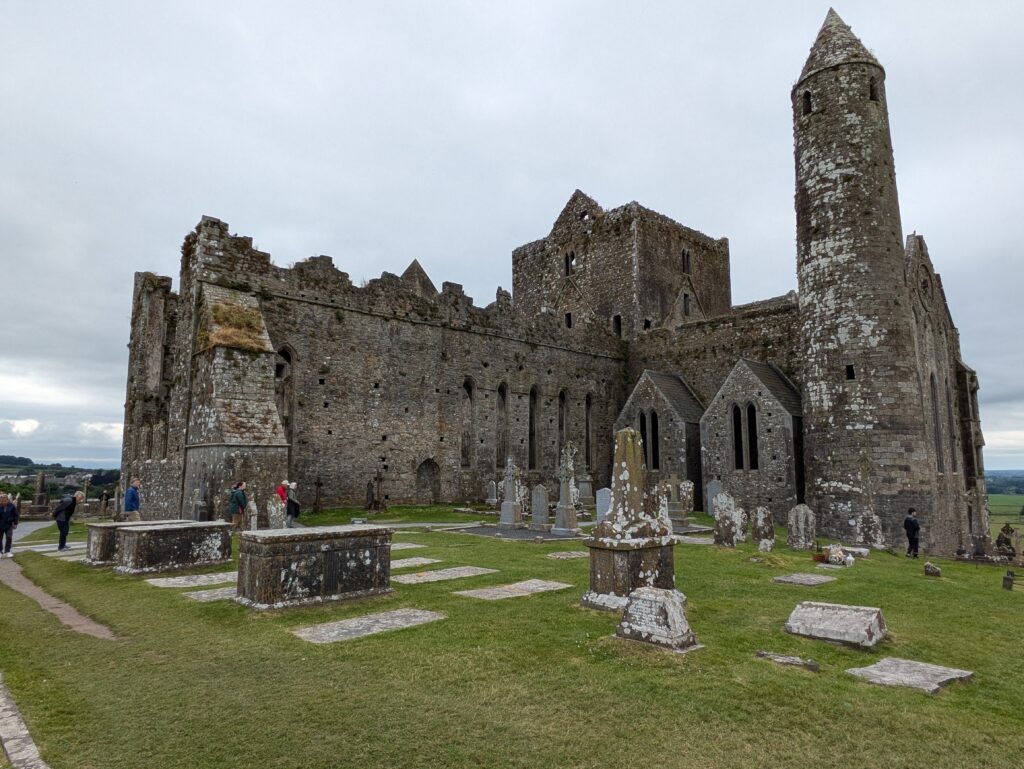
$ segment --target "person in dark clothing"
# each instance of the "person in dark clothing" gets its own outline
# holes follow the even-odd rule
[[[904,527],[908,540],[908,545],[906,557],[918,558],[920,524],[916,517],[916,509],[910,508],[904,522]]]
[[[84,500],[84,493],[80,491],[62,498],[54,510],[53,515],[59,530],[59,536],[58,551],[62,551],[68,549],[66,542],[70,526],[71,518],[75,511],[78,502]]]
[[[246,485],[244,481],[240,481],[234,486],[229,498],[229,510],[232,517],[231,522],[234,528],[241,529],[244,521],[244,517],[248,502],[245,492]]]
[[[19,514],[17,504],[10,500],[9,495],[0,492],[0,557],[14,558],[11,552],[14,530],[17,526],[19,521]]]

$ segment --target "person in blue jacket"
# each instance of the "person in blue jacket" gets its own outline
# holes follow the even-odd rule
[[[17,504],[12,501],[7,493],[0,493],[0,557],[14,558],[11,550],[14,530],[17,526],[19,521],[19,514]]]
[[[140,479],[136,477],[131,479],[130,485],[126,491],[124,501],[124,511],[126,520],[133,521],[140,521],[140,500],[139,489],[141,485]]]

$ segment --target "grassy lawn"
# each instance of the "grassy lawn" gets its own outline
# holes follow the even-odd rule
[[[498,573],[449,582],[395,587],[394,594],[358,602],[259,614],[230,602],[199,604],[136,579],[28,553],[17,558],[30,578],[116,632],[121,640],[109,643],[69,632],[34,603],[0,585],[0,667],[47,761],[54,767],[282,767],[811,767],[918,767],[1011,766],[1024,750],[1024,678],[1018,659],[1024,628],[1024,593],[1000,590],[1002,570],[942,561],[943,578],[925,579],[920,562],[879,552],[816,589],[772,584],[772,575],[813,570],[809,554],[782,549],[760,557],[749,543],[734,550],[687,544],[676,548],[677,585],[688,596],[688,618],[705,648],[682,656],[612,638],[617,617],[577,606],[588,580],[588,560],[557,561],[543,557],[554,550],[585,549],[578,543],[511,542],[451,533],[399,532],[395,539],[429,546],[395,555],[438,557],[437,568],[464,564],[496,568]],[[876,650],[864,651],[786,635],[781,624],[801,599],[882,606],[891,634]],[[446,612],[445,621],[322,647],[290,635],[291,628],[404,606]],[[975,680],[932,696],[914,690],[871,686],[843,672],[889,655],[974,670]],[[494,603],[453,595],[453,591],[509,583],[531,577],[572,583],[570,589]],[[760,649],[812,658],[822,665],[821,673],[776,666],[753,656]]]
[[[52,524],[34,531],[19,539],[17,544],[26,544],[36,542],[57,542],[59,535],[56,523]],[[73,519],[69,530],[68,541],[84,541],[87,539],[88,531],[85,523],[76,521]]]
[[[385,525],[391,523],[472,523],[481,521],[496,522],[497,518],[494,510],[482,505],[470,505],[477,513],[455,512],[452,506],[436,505],[407,505],[390,507],[385,513],[370,513],[361,507],[349,507],[329,509],[318,514],[304,511],[298,519],[305,526],[318,526],[348,524],[352,518],[364,518],[369,523]]]

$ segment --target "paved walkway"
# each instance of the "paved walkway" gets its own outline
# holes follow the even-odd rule
[[[12,696],[4,684],[0,674],[0,741],[14,769],[49,769],[48,765],[43,761]]]
[[[18,526],[14,531],[14,541],[16,542],[31,533],[38,530],[46,527],[52,525],[52,521],[21,521]]]
[[[108,628],[79,613],[74,607],[48,594],[24,575],[20,566],[12,559],[2,559],[0,563],[0,582],[35,601],[45,610],[53,614],[65,625],[76,632],[107,640],[116,640],[114,633]]]

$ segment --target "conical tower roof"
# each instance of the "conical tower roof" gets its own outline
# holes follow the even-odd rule
[[[877,60],[854,34],[851,29],[831,7],[811,49],[798,81],[802,81],[815,72],[842,64],[855,63],[864,63],[882,67]]]

